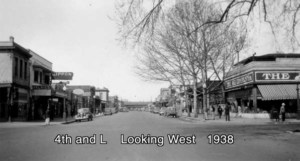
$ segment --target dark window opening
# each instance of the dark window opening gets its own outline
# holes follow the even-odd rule
[[[15,75],[17,78],[18,74],[18,58],[15,57]]]
[[[42,84],[43,82],[43,74],[44,73],[40,72],[40,79],[39,83]]]
[[[34,71],[34,82],[37,82],[38,83],[39,72],[38,71]]]
[[[45,84],[49,85],[50,83],[50,76],[49,75],[45,75]]]
[[[20,71],[19,69],[20,74],[20,78],[24,77],[23,76],[23,60],[20,59]]]
[[[24,62],[24,79],[27,80],[27,62]]]

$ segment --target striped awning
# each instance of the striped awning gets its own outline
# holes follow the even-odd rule
[[[297,99],[297,95],[296,86],[295,84],[283,84],[281,85],[258,85],[258,88],[262,96],[262,100],[276,100],[293,99]]]

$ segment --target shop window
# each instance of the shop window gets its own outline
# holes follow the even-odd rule
[[[24,62],[24,79],[27,80],[27,62]]]
[[[19,58],[15,57],[15,71],[14,69],[15,73],[16,78],[18,75],[18,59]]]
[[[20,70],[19,69],[20,74],[20,78],[24,77],[23,76],[23,60],[20,59],[20,66],[19,64]]]
[[[39,72],[38,71],[34,71],[34,82],[38,83]]]

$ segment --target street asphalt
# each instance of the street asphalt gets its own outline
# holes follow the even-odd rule
[[[300,160],[299,146],[300,144],[300,134],[287,132],[300,129],[300,124],[236,124],[219,120],[214,125],[213,120],[210,122],[196,123],[182,119],[176,118],[168,118],[147,112],[129,111],[131,112],[118,113],[111,116],[103,116],[95,118],[93,121],[76,122],[68,124],[54,124],[50,126],[45,126],[41,124],[36,124],[32,126],[17,126],[11,127],[6,123],[0,123],[0,161],[22,160],[27,161],[85,161],[108,160],[171,160],[224,161],[228,160],[233,161],[250,160],[295,161]]]

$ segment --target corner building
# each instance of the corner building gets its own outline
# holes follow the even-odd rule
[[[296,89],[298,81],[296,77],[300,77],[300,54],[293,54],[270,54],[259,56],[253,56],[243,60],[236,64],[234,66],[233,70],[227,74],[224,83],[225,88],[226,100],[237,106],[241,106],[245,113],[270,112],[273,107],[279,109],[282,103],[285,103],[287,113],[297,113],[297,93]]]

